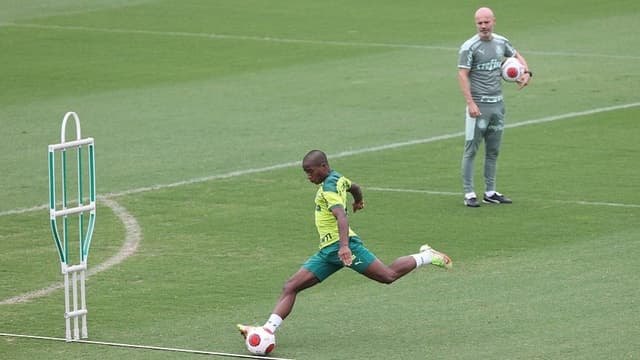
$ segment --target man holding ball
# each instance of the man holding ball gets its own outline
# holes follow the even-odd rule
[[[459,84],[466,103],[465,145],[462,161],[462,170],[464,197],[464,205],[470,207],[480,207],[474,188],[473,179],[475,157],[481,143],[485,141],[485,155],[484,168],[485,190],[482,202],[497,204],[509,204],[513,201],[496,191],[496,175],[497,159],[503,134],[505,109],[502,92],[501,64],[505,58],[514,57],[521,62],[525,69],[523,75],[517,82],[520,90],[528,84],[533,74],[528,68],[526,60],[511,44],[507,38],[494,33],[495,17],[491,9],[483,7],[476,10],[475,19],[477,33],[462,45],[459,52],[458,71]]]

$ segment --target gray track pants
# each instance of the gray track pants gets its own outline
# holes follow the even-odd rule
[[[473,181],[474,169],[474,161],[480,145],[484,139],[485,145],[484,178],[485,180],[485,191],[495,191],[496,187],[496,179],[497,159],[499,152],[503,133],[504,125],[505,106],[503,100],[495,103],[477,103],[482,115],[477,118],[471,118],[468,113],[468,108],[466,112],[465,141],[464,150],[462,160],[462,168],[463,186],[464,194],[474,192],[474,185]]]

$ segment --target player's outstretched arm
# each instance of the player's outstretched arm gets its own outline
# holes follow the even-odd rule
[[[364,203],[362,190],[361,190],[360,186],[355,183],[351,183],[351,187],[348,191],[352,194],[354,200],[353,205],[353,211],[355,212],[364,208]]]

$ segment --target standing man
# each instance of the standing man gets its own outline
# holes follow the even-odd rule
[[[519,89],[525,87],[529,82],[533,74],[528,68],[526,60],[516,50],[506,38],[494,33],[495,17],[491,9],[484,7],[477,9],[475,14],[476,34],[461,45],[459,53],[458,72],[459,84],[466,103],[465,145],[462,161],[462,170],[464,197],[464,204],[469,207],[480,207],[473,185],[474,159],[481,143],[485,141],[485,155],[484,168],[485,190],[482,202],[498,204],[509,204],[513,201],[496,191],[496,167],[504,126],[505,107],[503,101],[501,77],[501,64],[506,57],[515,57],[525,66],[525,73],[517,82]]]
[[[365,208],[362,190],[358,185],[330,167],[326,154],[319,150],[312,150],[305,155],[302,162],[302,168],[311,183],[318,185],[314,202],[315,222],[319,237],[319,250],[304,263],[301,268],[286,281],[271,315],[262,327],[273,334],[292,310],[298,293],[322,282],[336,272],[347,267],[374,281],[385,284],[390,284],[419,267],[430,264],[447,269],[452,267],[452,261],[449,256],[432,248],[428,245],[423,245],[418,253],[400,257],[387,266],[365,247],[360,237],[350,228],[347,215],[349,193],[353,199],[352,208],[354,213]],[[252,326],[236,325],[245,338]]]

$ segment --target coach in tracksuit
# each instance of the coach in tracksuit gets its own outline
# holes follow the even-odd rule
[[[466,112],[465,143],[462,161],[462,170],[464,197],[464,205],[471,207],[480,207],[473,185],[474,160],[480,144],[485,140],[485,155],[484,168],[485,190],[483,197],[484,203],[508,204],[512,201],[496,191],[496,164],[503,132],[504,124],[505,107],[503,101],[501,77],[501,64],[506,57],[515,57],[525,66],[525,74],[517,81],[519,88],[526,87],[532,76],[525,59],[513,48],[508,39],[493,32],[495,24],[495,17],[491,9],[484,7],[477,10],[475,14],[475,22],[478,33],[462,44],[459,52],[458,77],[460,86],[467,105]]]

